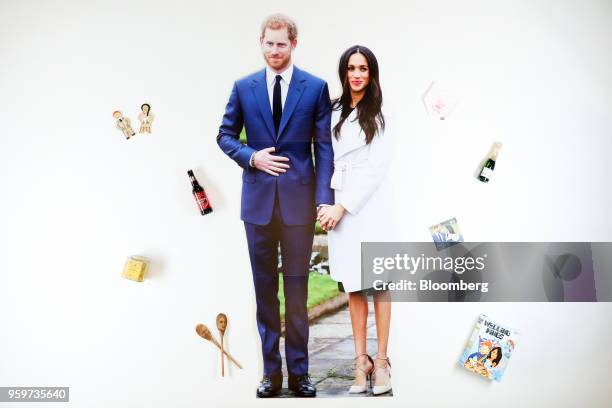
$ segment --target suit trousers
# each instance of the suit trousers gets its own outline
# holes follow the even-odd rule
[[[258,225],[245,222],[245,227],[255,291],[257,310],[256,314],[258,330],[260,334],[264,366],[264,375],[281,374],[282,361],[279,349],[279,343],[281,332],[278,292],[279,286],[278,253],[280,243],[285,301],[285,355],[289,375],[298,376],[308,374],[308,342],[309,330],[307,308],[308,274],[314,234],[314,221],[308,225],[287,226],[283,224],[278,198],[276,192],[273,214],[270,223],[266,225]]]

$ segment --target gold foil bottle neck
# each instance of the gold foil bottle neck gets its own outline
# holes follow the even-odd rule
[[[495,160],[502,146],[502,143],[500,142],[495,142],[492,147],[490,156],[491,158],[491,159]]]

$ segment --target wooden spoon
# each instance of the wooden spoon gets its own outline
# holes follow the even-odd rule
[[[217,316],[216,320],[216,324],[218,329],[220,333],[221,343],[221,372],[223,378],[224,376],[224,354],[223,356],[224,348],[224,334],[228,323],[226,314],[220,313]]]
[[[196,331],[199,336],[207,340],[212,342],[215,346],[221,350],[221,347],[217,340],[213,336],[209,329],[203,324],[198,324],[196,327]],[[239,368],[242,369],[242,367],[230,354],[223,350],[224,355]]]

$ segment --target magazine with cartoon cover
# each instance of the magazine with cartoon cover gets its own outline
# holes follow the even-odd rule
[[[514,352],[517,342],[518,332],[515,330],[491,320],[487,315],[480,315],[464,351],[459,361],[463,367],[485,378],[500,382],[507,368],[508,363]]]

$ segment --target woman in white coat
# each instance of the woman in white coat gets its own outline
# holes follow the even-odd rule
[[[342,54],[339,65],[339,74],[343,89],[342,95],[333,103],[332,124],[332,142],[334,153],[334,172],[330,186],[335,190],[335,205],[321,208],[318,218],[323,228],[328,231],[328,241],[330,272],[333,279],[341,283],[340,287],[349,294],[349,306],[355,345],[355,381],[348,393],[366,392],[368,379],[371,385],[373,373],[375,381],[372,392],[376,395],[391,391],[389,359],[387,355],[391,310],[391,305],[388,292],[361,287],[361,242],[391,240],[389,234],[394,224],[391,193],[387,172],[394,148],[392,129],[387,118],[382,111],[382,94],[379,82],[378,64],[374,55],[367,47],[353,46]],[[377,334],[377,353],[375,361],[366,353],[366,334],[368,310],[367,294],[373,292]]]

